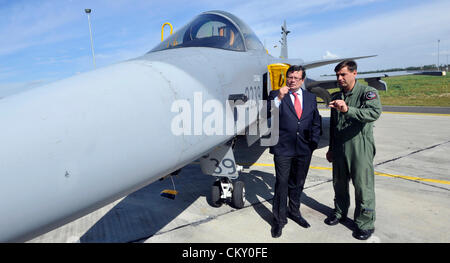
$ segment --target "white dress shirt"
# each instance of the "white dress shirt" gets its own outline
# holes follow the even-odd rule
[[[299,100],[301,103],[302,111],[303,109],[303,98],[301,88],[296,91],[296,92],[298,96]],[[274,99],[274,103],[277,108],[279,108],[279,107],[282,102],[278,97],[277,95]],[[290,93],[289,91],[289,95],[291,99],[292,103],[292,105],[295,105],[295,98],[291,91]]]

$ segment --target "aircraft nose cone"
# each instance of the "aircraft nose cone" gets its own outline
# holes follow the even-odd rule
[[[7,128],[0,131],[0,174],[5,175],[0,186],[0,200],[9,200],[0,204],[0,241],[23,240],[47,230],[58,222],[74,219],[95,206],[104,205],[157,179],[172,168],[181,153],[182,136],[171,136],[171,104],[177,98],[171,82],[153,64],[140,61],[129,61],[79,75],[32,90],[4,98],[0,102],[0,122]]]

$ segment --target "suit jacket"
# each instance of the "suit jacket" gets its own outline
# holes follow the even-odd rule
[[[291,157],[296,156],[306,156],[311,154],[317,147],[320,139],[321,129],[321,117],[318,111],[317,106],[316,96],[312,93],[301,88],[303,99],[303,108],[301,118],[298,119],[295,109],[289,94],[284,97],[279,107],[279,138],[278,143],[270,148],[270,153],[280,156],[287,156]],[[269,92],[268,101],[269,113],[271,105],[270,101],[279,95],[279,90]]]

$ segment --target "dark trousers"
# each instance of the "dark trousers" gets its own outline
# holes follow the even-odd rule
[[[366,230],[374,229],[375,228],[374,224],[376,216],[375,211],[375,193],[374,178],[373,157],[372,152],[366,153],[360,151],[358,155],[356,155],[351,159],[343,155],[341,155],[333,161],[333,186],[335,193],[335,197],[334,201],[335,205],[335,213],[338,218],[347,216],[348,210],[350,205],[349,182],[351,178],[355,191],[355,202],[354,219],[355,223],[359,229]]]
[[[302,193],[305,182],[310,160],[310,156],[298,156],[294,157],[274,156],[275,169],[276,173],[276,179],[273,203],[273,210],[274,223],[284,226],[287,222],[287,212],[289,212],[295,216],[300,216],[300,197]],[[289,205],[287,205],[288,201],[289,196]]]

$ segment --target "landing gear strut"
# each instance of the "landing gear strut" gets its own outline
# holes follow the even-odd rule
[[[235,208],[240,209],[244,207],[245,201],[245,185],[243,181],[236,181],[233,183],[231,179],[227,177],[219,177],[214,183],[211,188],[211,205],[215,207],[219,207],[225,202],[229,203]]]
[[[215,207],[219,207],[224,203],[228,203],[238,209],[243,208],[245,203],[245,186],[244,182],[235,180],[239,177],[239,172],[242,171],[243,167],[236,164],[233,152],[234,139],[218,147],[208,154],[201,157],[200,162],[201,168],[203,173],[212,175],[217,178],[211,188],[210,204]]]

